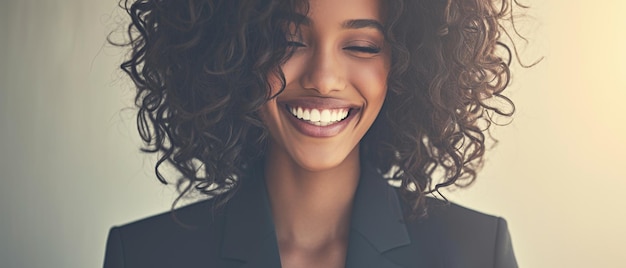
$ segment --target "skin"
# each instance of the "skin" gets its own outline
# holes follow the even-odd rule
[[[286,88],[281,94],[264,105],[260,114],[269,130],[271,138],[266,160],[266,178],[281,259],[282,267],[344,267],[347,248],[352,203],[360,174],[359,143],[376,118],[383,104],[387,89],[386,83],[390,64],[390,55],[381,30],[373,22],[383,25],[380,0],[311,0],[308,21],[298,29],[291,27],[289,37],[294,54],[282,67],[286,80]],[[286,106],[295,104],[313,107],[350,107],[350,116],[339,131],[319,131],[325,135],[313,135],[297,127]],[[279,89],[274,86],[273,94]]]

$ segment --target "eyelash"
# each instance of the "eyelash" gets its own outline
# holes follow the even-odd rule
[[[377,47],[371,46],[349,46],[344,48],[344,49],[357,52],[371,54],[376,54],[380,53],[381,49]],[[302,47],[306,47],[307,46],[303,43],[295,41],[288,41],[287,44],[290,47],[294,47],[298,48]]]
[[[351,51],[353,51],[371,54],[376,54],[380,52],[381,50],[380,48],[372,46],[350,46],[343,49],[353,50]]]

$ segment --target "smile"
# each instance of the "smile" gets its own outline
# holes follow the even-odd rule
[[[282,110],[293,127],[301,133],[307,136],[319,138],[325,138],[337,135],[343,131],[357,116],[360,110],[352,105],[339,100],[325,99],[326,100],[314,99],[308,99],[306,100],[294,100],[289,103],[285,103]]]
[[[334,124],[339,122],[347,118],[349,113],[349,108],[335,109],[315,109],[299,107],[293,106],[295,107],[287,107],[288,111],[295,117],[310,124],[318,126],[326,126]]]

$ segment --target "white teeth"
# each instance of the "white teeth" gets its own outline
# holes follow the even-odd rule
[[[300,106],[297,110],[297,117],[302,118],[303,116],[303,110]]]
[[[311,115],[310,121],[317,122],[315,121],[320,121],[321,117],[319,110],[315,109],[312,109],[311,114]]]
[[[298,117],[300,118],[304,120],[305,120],[309,121],[310,119],[310,111],[308,110],[304,110],[303,116],[302,117]]]
[[[330,110],[322,110],[322,111],[320,115],[320,121],[323,122],[331,122],[331,114]]]
[[[326,126],[335,123],[344,119],[348,116],[349,109],[346,108],[342,109],[308,109],[300,107],[291,107],[289,110],[294,116],[302,120],[307,121],[312,124],[319,126]]]

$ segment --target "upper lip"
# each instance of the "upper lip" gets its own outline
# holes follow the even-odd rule
[[[279,101],[278,102],[286,105],[292,107],[299,107],[311,109],[344,109],[359,108],[360,106],[344,100],[335,98],[308,97],[301,97],[292,99]]]

